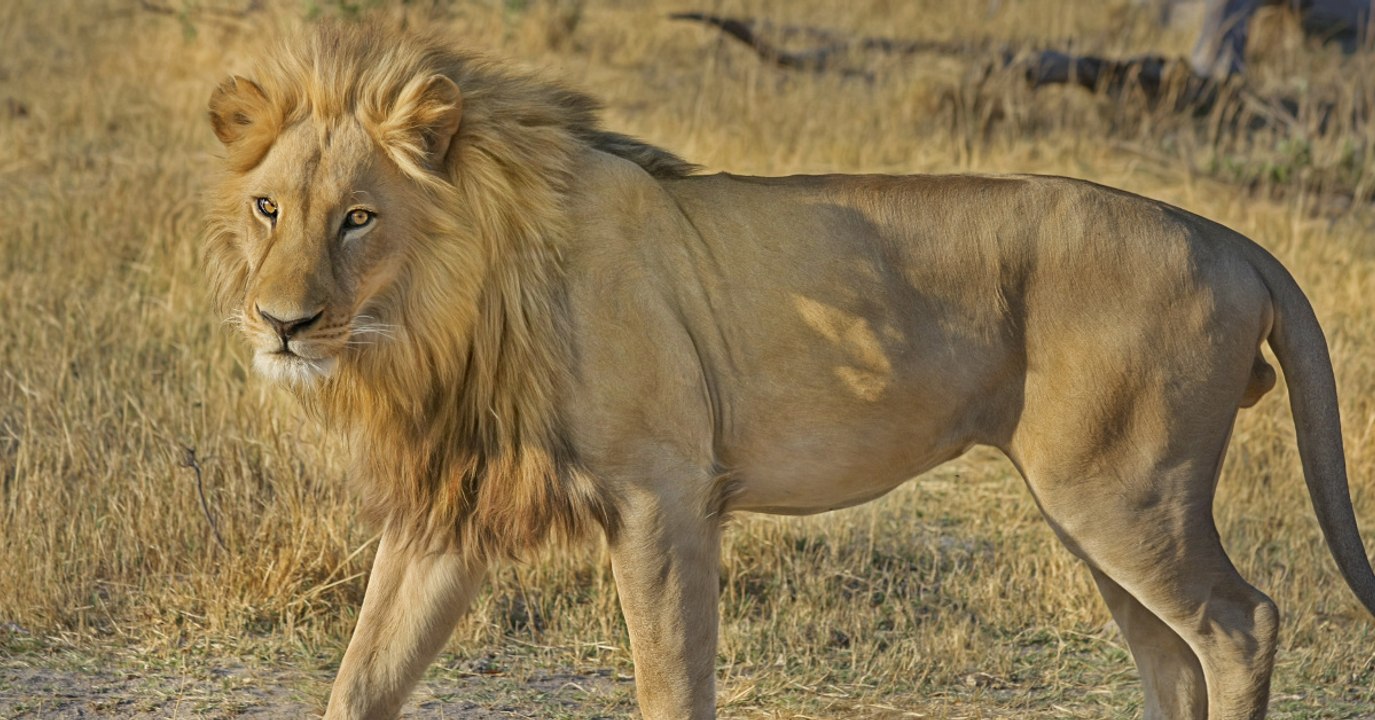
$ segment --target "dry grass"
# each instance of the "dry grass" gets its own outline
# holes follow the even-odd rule
[[[372,10],[373,3],[280,3],[242,20],[224,19],[201,2],[171,2],[184,16],[153,13],[126,2],[11,0],[0,9],[0,190],[11,219],[0,232],[0,660],[62,648],[77,666],[107,655],[150,671],[238,662],[320,669],[337,662],[356,612],[372,547],[345,486],[336,448],[246,371],[245,353],[209,309],[197,257],[202,192],[216,147],[202,108],[215,81],[238,67],[258,27],[324,14],[408,13],[414,21],[445,24],[475,44],[543,68],[604,98],[610,125],[667,146],[710,167],[748,173],[1020,171],[1078,175],[1161,198],[1231,225],[1272,249],[1306,287],[1328,331],[1340,385],[1358,516],[1375,525],[1375,213],[1370,206],[1375,131],[1347,125],[1320,137],[1306,120],[1284,137],[1236,133],[1223,118],[1183,119],[1069,90],[1029,91],[1011,75],[973,72],[971,58],[871,59],[875,82],[778,71],[702,28],[663,20],[669,10],[709,9],[849,32],[1046,45],[1074,38],[1077,48],[1113,54],[1184,51],[1191,38],[1160,30],[1126,3],[1006,0],[990,21],[985,3],[783,0],[675,2],[419,3]],[[1009,466],[989,453],[977,453],[866,507],[810,518],[739,517],[726,543],[721,657],[723,714],[745,717],[1121,717],[1140,706],[1130,661],[1083,569],[1055,542]],[[1241,416],[1216,509],[1224,540],[1244,574],[1275,597],[1285,615],[1273,705],[1279,717],[1375,717],[1375,628],[1334,572],[1302,485],[1283,391]],[[500,571],[436,672],[443,678],[499,670],[491,684],[549,669],[631,671],[606,560],[591,547],[575,557],[544,558]],[[1375,86],[1368,63],[1302,47],[1275,17],[1254,77],[1263,89],[1369,109]],[[227,551],[217,547],[183,456],[194,447]],[[585,713],[625,713],[629,690],[622,686]]]

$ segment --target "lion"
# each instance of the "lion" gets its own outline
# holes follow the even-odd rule
[[[1088,568],[1139,665],[1147,718],[1257,718],[1265,715],[1278,625],[1276,604],[1240,576],[1222,548],[1210,508],[1235,416],[1275,386],[1276,376],[1261,350],[1268,343],[1288,381],[1304,473],[1326,541],[1349,587],[1375,613],[1375,583],[1350,502],[1334,378],[1323,334],[1303,291],[1275,258],[1239,233],[1164,203],[1079,180],[1034,176],[743,176],[704,173],[669,152],[602,128],[592,98],[498,61],[453,50],[443,38],[327,25],[263,56],[250,77],[231,76],[212,93],[208,114],[225,155],[208,220],[206,259],[217,302],[253,346],[255,368],[349,441],[368,506],[383,530],[362,608],[328,700],[326,718],[391,718],[466,610],[490,563],[523,556],[543,543],[604,534],[632,647],[638,703],[645,718],[713,718],[722,519],[736,512],[813,514],[866,502],[977,445],[997,448],[1013,461],[1054,532]]]

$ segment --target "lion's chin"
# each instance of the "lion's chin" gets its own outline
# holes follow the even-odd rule
[[[254,355],[254,369],[270,381],[286,385],[291,388],[308,389],[330,376],[336,367],[336,359],[331,357],[315,358],[306,358],[295,354],[271,351],[267,352],[259,351]]]

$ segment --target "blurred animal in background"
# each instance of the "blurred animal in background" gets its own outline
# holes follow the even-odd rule
[[[1369,43],[1372,0],[1149,0],[1160,8],[1162,19],[1176,27],[1199,26],[1199,34],[1188,62],[1198,76],[1222,79],[1243,73],[1250,25],[1255,15],[1264,7],[1286,7],[1297,14],[1305,35],[1327,42],[1337,43],[1347,52],[1353,52]]]

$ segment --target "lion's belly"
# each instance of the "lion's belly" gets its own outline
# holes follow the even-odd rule
[[[852,506],[877,498],[917,475],[962,454],[971,443],[934,428],[926,428],[906,417],[863,423],[832,424],[800,421],[783,429],[750,439],[725,459],[736,485],[727,503],[727,509],[782,514],[809,514]]]

